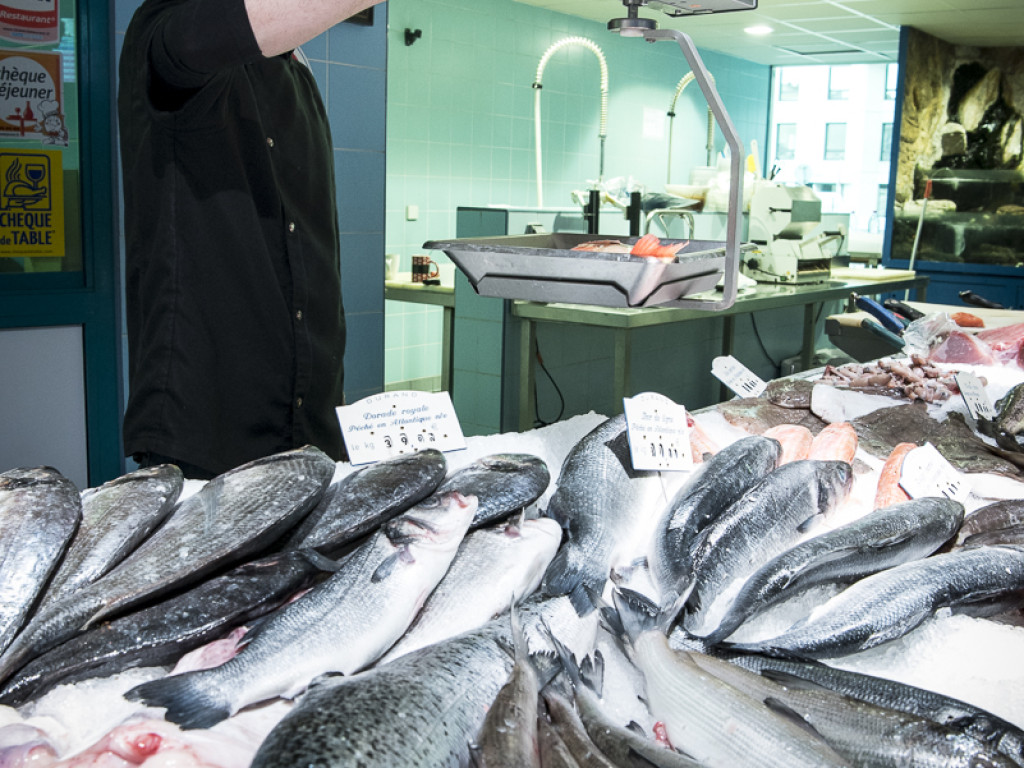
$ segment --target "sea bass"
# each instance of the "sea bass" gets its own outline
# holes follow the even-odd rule
[[[766,476],[701,533],[693,547],[694,581],[683,610],[684,626],[696,635],[708,634],[715,625],[705,626],[710,607],[735,579],[746,577],[769,560],[795,544],[816,520],[826,515],[846,497],[852,485],[852,468],[847,462],[804,460],[783,465]]]
[[[663,627],[663,618],[649,613],[650,606],[638,608],[636,603],[615,592],[615,600],[619,615],[647,684],[647,698],[652,714],[664,723],[669,739],[674,746],[704,765],[734,768],[784,768],[842,766],[849,765],[822,740],[789,717],[782,716],[764,703],[741,692],[704,671],[694,662],[689,653],[670,649]]]
[[[954,725],[962,732],[987,744],[992,745],[1018,765],[1024,765],[1024,730],[1017,726],[979,707],[945,695],[897,681],[834,667],[817,661],[773,658],[759,654],[727,653],[722,656],[733,663],[756,672],[767,678],[792,688],[821,687],[861,701],[928,719],[942,725]]]
[[[379,527],[382,523],[408,509],[435,491],[445,476],[447,462],[443,453],[433,448],[381,461],[357,470],[329,486],[319,503],[288,538],[288,546],[295,548],[313,548],[330,555]]]
[[[183,478],[181,470],[174,465],[164,464],[134,471],[82,493],[82,521],[56,573],[48,585],[44,600],[48,602],[59,599],[102,576],[132,552],[170,513],[182,490]]]
[[[392,768],[396,766],[455,766],[468,764],[469,750],[498,691],[508,679],[514,661],[503,645],[509,641],[510,625],[509,616],[502,616],[476,629],[348,677],[319,678],[263,742],[252,763],[252,768],[293,768],[298,765],[314,765],[320,768]],[[569,602],[565,597],[526,604],[518,614],[528,638],[537,634],[536,622],[552,609],[563,613]],[[530,653],[551,648],[530,642]]]
[[[241,653],[217,668],[167,677],[135,687],[126,694],[127,699],[166,708],[166,718],[186,728],[208,728],[250,704],[281,696],[289,698],[302,691],[315,676],[331,672],[353,674],[372,663],[405,632],[420,607],[447,570],[475,512],[475,500],[454,492],[432,496],[384,525],[371,539],[360,546],[332,577],[277,613],[255,632]]]
[[[759,700],[777,702],[797,713],[841,755],[857,766],[884,768],[975,768],[979,766],[1012,768],[1015,764],[992,746],[962,731],[955,725],[941,725],[927,719],[850,698],[836,692],[812,686],[781,685],[744,668],[707,655],[693,653],[691,657],[699,667],[718,679]]]
[[[561,540],[561,527],[549,518],[538,518],[501,526],[473,531],[463,540],[446,574],[431,594],[408,630],[382,660],[389,661],[409,652],[482,625],[537,589],[542,575],[556,553]]]
[[[51,467],[13,469],[0,474],[0,651],[8,647],[23,624],[33,604],[56,567],[80,522],[82,508],[79,493],[72,482]]]
[[[901,637],[919,625],[941,607],[951,607],[989,599],[1003,593],[1024,588],[1024,549],[1006,546],[991,546],[958,550],[903,564],[860,580],[817,608],[806,618],[778,636],[754,642],[731,644],[734,649],[812,658],[842,655],[870,648]]]
[[[604,422],[579,441],[568,454],[561,469],[557,487],[547,508],[547,514],[566,528],[569,538],[552,561],[543,579],[542,590],[547,596],[574,594],[574,601],[582,612],[589,610],[585,590],[600,592],[605,585],[618,547],[652,511],[661,492],[655,472],[637,472],[632,469],[624,414]]]
[[[666,606],[685,590],[692,573],[690,552],[696,535],[780,464],[783,446],[777,441],[763,436],[751,436],[733,442],[704,463],[679,490],[665,509],[656,528],[651,567],[652,574],[661,593],[661,603]]]
[[[89,678],[110,676],[134,667],[163,666],[174,664],[184,653],[222,636],[232,628],[253,620],[279,607],[301,590],[311,585],[323,572],[300,550],[267,557],[235,567],[223,575],[204,581],[183,593],[90,629],[43,654],[27,664],[0,690],[0,704],[18,706],[58,685]]]
[[[760,567],[741,587],[715,631],[705,638],[710,644],[725,639],[744,622],[778,602],[812,586],[833,582],[850,582],[879,571],[931,554],[954,535],[963,520],[964,508],[960,503],[944,498],[927,497],[901,503],[872,512],[850,523],[795,545]]]
[[[441,484],[437,492],[457,491],[465,495],[474,495],[478,500],[477,512],[470,529],[475,529],[503,519],[522,510],[535,501],[546,491],[551,479],[547,464],[540,458],[527,454],[515,454],[510,453],[485,456],[456,471]]]
[[[226,567],[267,548],[316,504],[334,473],[336,463],[317,448],[306,447],[248,462],[213,479],[178,506],[167,522],[127,558],[101,578],[37,613],[0,660],[0,679],[4,680],[23,663],[74,635],[91,624],[173,589],[195,582],[221,567]]]

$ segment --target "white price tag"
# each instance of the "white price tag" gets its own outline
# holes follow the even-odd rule
[[[686,471],[692,469],[693,462],[690,448],[688,420],[685,407],[675,403],[663,395],[648,392],[639,394],[632,398],[624,398],[623,403],[633,468],[637,470],[666,471]]]
[[[942,496],[965,504],[971,492],[971,488],[965,477],[954,468],[938,451],[931,443],[914,449],[907,454],[903,463],[900,485],[913,498]]]
[[[444,452],[465,449],[466,443],[448,393],[444,392],[402,391],[387,392],[368,397],[354,404],[336,408],[351,465],[365,464],[430,448]]]
[[[976,420],[980,418],[993,419],[996,415],[994,408],[980,380],[973,373],[961,372],[954,375],[958,388],[971,416]]]
[[[756,397],[763,393],[767,386],[766,382],[761,379],[733,357],[733,355],[714,357],[712,364],[712,374],[735,393],[741,397]]]

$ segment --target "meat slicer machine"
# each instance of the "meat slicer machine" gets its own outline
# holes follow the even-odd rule
[[[761,283],[810,283],[825,282],[830,279],[832,258],[843,235],[819,232],[821,225],[821,201],[809,187],[798,185],[775,185],[766,183],[757,185],[751,195],[747,234],[754,247],[743,254],[742,273]]]

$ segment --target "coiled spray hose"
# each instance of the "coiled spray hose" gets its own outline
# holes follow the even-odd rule
[[[564,47],[574,45],[581,46],[593,52],[599,61],[601,73],[600,77],[601,105],[599,133],[600,147],[598,183],[603,179],[605,142],[607,131],[608,97],[608,72],[605,57],[599,46],[587,38],[576,36],[570,36],[558,41],[550,46],[540,59],[533,87],[535,91],[534,107],[535,148],[537,195],[538,207],[543,207],[541,133],[540,98],[543,72],[549,60],[553,54]]]
[[[675,108],[679,97],[688,84],[695,79],[694,73],[690,72],[681,78],[676,88],[668,110],[669,122],[666,183],[671,183],[672,155],[672,128],[674,119],[676,115]],[[707,160],[706,165],[712,166],[715,154],[714,137],[715,121],[710,105],[707,111]],[[713,84],[715,79],[708,72],[708,77]]]

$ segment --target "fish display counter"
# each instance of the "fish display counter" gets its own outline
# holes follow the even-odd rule
[[[990,352],[984,364],[894,357],[771,382],[761,397],[733,399],[689,414],[694,469],[677,472],[634,470],[624,415],[588,413],[537,430],[470,437],[463,451],[426,450],[360,466],[333,462],[311,446],[250,462],[206,483],[186,478],[173,466],[142,470],[81,493],[53,469],[15,469],[0,474],[0,539],[10,551],[1,563],[0,766],[170,765],[233,766],[553,765],[565,753],[599,755],[605,765],[701,766],[1024,765],[1024,685],[1015,660],[1024,652],[1024,525],[1022,324],[980,341]],[[954,375],[972,372],[995,407],[988,417],[971,417]],[[927,443],[942,461],[917,459]]]

